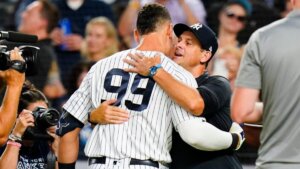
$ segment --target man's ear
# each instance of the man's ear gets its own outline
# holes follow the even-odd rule
[[[137,43],[139,43],[140,39],[140,36],[137,30],[138,29],[134,29],[134,38]]]
[[[209,51],[203,51],[202,54],[202,56],[200,60],[200,63],[205,63],[212,57],[212,53]]]
[[[172,24],[168,24],[167,28],[167,32],[166,32],[168,37],[173,38],[173,25]]]

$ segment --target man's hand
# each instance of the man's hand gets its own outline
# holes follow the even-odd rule
[[[151,58],[147,57],[146,57],[141,53],[136,53],[134,54],[130,53],[127,55],[131,58],[129,59],[124,59],[124,63],[125,62],[133,67],[134,68],[123,69],[128,72],[132,72],[137,73],[144,76],[148,76],[150,71],[150,69],[151,67],[156,65],[160,63],[161,62],[160,57],[160,55],[158,54]]]
[[[79,51],[81,47],[83,40],[82,36],[78,34],[69,34],[71,35],[67,35],[63,37],[63,44],[66,46],[67,50],[72,51]]]
[[[23,84],[25,80],[25,74],[23,73],[21,73],[13,69],[7,69],[9,70],[1,71],[0,72],[0,77],[6,82],[7,86],[15,86],[22,87]],[[24,60],[20,54],[18,48],[14,48],[14,50],[10,51],[10,60],[17,60],[24,61]]]
[[[105,124],[119,124],[128,121],[129,117],[129,113],[125,110],[121,108],[114,106],[111,105],[117,101],[117,99],[111,99],[113,100],[108,100],[104,102],[96,109],[91,112],[89,120],[94,123]]]
[[[17,120],[14,128],[12,133],[16,136],[20,137],[20,139],[23,135],[26,129],[30,126],[34,126],[34,118],[31,111],[27,110],[23,110],[20,114]]]
[[[51,32],[50,37],[51,38],[53,43],[55,44],[53,45],[60,45],[62,44],[63,34],[62,30],[60,28],[56,28]]]
[[[245,136],[244,131],[240,125],[238,123],[234,122],[233,122],[229,132],[232,133],[236,133],[238,135],[239,139],[239,141],[237,145],[236,150],[240,149],[240,148],[245,140]]]

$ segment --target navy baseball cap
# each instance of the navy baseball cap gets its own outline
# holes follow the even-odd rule
[[[202,48],[208,51],[211,51],[213,57],[218,48],[218,43],[217,38],[214,32],[207,26],[203,24],[197,23],[193,25],[189,26],[181,23],[178,24],[176,24],[173,29],[175,33],[175,34],[178,38],[184,31],[189,31],[193,33],[200,43]]]

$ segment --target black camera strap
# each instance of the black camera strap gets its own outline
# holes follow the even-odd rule
[[[17,70],[18,72],[23,73],[25,72],[27,68],[27,64],[23,61],[17,60],[13,60],[11,61],[10,62],[10,68]]]

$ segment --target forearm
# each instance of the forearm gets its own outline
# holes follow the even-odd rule
[[[262,106],[260,112],[258,108],[257,110],[255,105],[258,100],[259,92],[259,91],[260,90],[241,87],[236,87],[233,94],[231,101],[231,115],[232,119],[238,123],[249,122],[254,123],[252,122],[257,121],[261,119],[262,113]]]
[[[0,145],[4,144],[5,143],[12,128],[15,123],[17,115],[17,111],[19,100],[20,95],[22,87],[22,85],[16,86],[9,86],[8,84],[6,91],[0,110],[0,129],[1,127],[0,134]]]
[[[233,143],[233,136],[231,133],[222,131],[218,129],[212,125],[206,122],[199,121],[198,119],[194,119],[192,120],[186,121],[180,124],[177,129],[182,139],[188,144],[197,149],[205,151],[215,151],[227,149],[231,147],[237,146],[232,144],[237,144],[238,143]]]
[[[263,105],[263,103],[261,102],[256,102],[255,105],[253,112],[254,113],[250,113],[245,116],[243,120],[246,123],[253,123],[258,124],[262,122]]]
[[[8,144],[5,150],[0,159],[0,168],[8,168],[6,169],[11,168],[17,168],[18,159],[19,155],[19,152],[20,148],[15,146],[9,145]]]
[[[197,90],[186,85],[178,81],[174,78],[167,72],[163,69],[159,69],[153,78],[160,87],[178,104],[188,111],[192,113],[193,115],[200,116],[202,113],[204,109],[204,102],[202,98]]]
[[[58,153],[58,162],[61,163],[67,164],[68,163],[72,163],[76,162],[78,156],[79,146],[79,139],[78,135],[80,131],[80,128],[77,128],[65,134],[61,137],[60,137]]]
[[[124,37],[129,36],[132,32],[134,23],[136,16],[137,18],[137,14],[139,7],[139,1],[138,1],[132,0],[134,1],[130,1],[127,7],[123,13],[120,19],[118,27],[118,30],[121,36]]]

